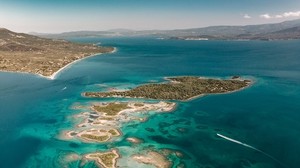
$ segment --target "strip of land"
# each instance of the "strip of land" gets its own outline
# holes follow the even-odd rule
[[[67,41],[63,40],[57,40],[42,38],[22,33],[17,33],[10,31],[6,29],[0,28],[0,71],[13,72],[30,73],[35,74],[53,79],[57,73],[75,61],[85,58],[89,56],[105,53],[113,52],[115,48],[111,47],[102,47],[91,44],[80,44]]]
[[[202,95],[224,93],[236,91],[245,88],[251,84],[251,80],[243,80],[238,77],[234,77],[231,79],[226,80],[216,79],[208,79],[190,76],[186,76],[184,77],[177,77],[165,78],[170,81],[166,83],[148,84],[142,85],[135,88],[131,90],[125,91],[100,92],[87,92],[83,93],[84,96],[89,97],[98,97],[102,98],[109,97],[117,97],[140,98],[154,99],[167,100],[188,100]]]

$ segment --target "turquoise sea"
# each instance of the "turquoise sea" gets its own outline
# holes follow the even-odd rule
[[[282,167],[297,168],[300,164],[300,41],[189,41],[162,40],[145,37],[141,38],[75,38],[70,40],[80,42],[102,43],[101,45],[117,47],[118,51],[112,54],[105,54],[88,58],[76,63],[59,74],[55,80],[50,80],[29,74],[11,73],[0,72],[0,168],[24,167],[33,168],[79,167],[92,168],[96,166],[92,163],[82,166],[80,161],[66,162],[64,157],[72,152],[80,155],[92,152],[103,151],[113,148],[118,149],[122,156],[117,165],[121,167],[152,167],[148,165],[139,164],[129,161],[130,156],[148,148],[159,149],[167,148],[180,151],[185,155],[182,159],[174,156],[169,158],[174,162],[173,167],[184,165],[188,168],[278,168]],[[180,76],[187,75],[221,78],[228,78],[235,74],[254,80],[254,85],[241,91],[228,94],[210,95],[186,102],[178,102],[176,110],[171,113],[151,114],[146,122],[132,122],[124,123],[121,129],[123,135],[108,143],[90,144],[77,141],[66,141],[59,138],[60,133],[75,126],[76,122],[72,116],[81,112],[71,107],[79,104],[83,105],[99,101],[115,101],[115,99],[91,99],[82,97],[81,93],[85,91],[99,91],[114,87],[129,89],[141,84],[155,81],[160,82],[166,76]],[[143,139],[144,143],[137,145],[132,145],[124,139],[128,137],[137,137]],[[217,136],[217,133],[254,147],[262,152]],[[186,131],[178,131],[181,127]]]

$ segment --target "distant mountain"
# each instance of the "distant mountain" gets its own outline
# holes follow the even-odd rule
[[[300,39],[300,26],[296,26],[298,27],[294,27],[282,30],[279,31],[266,34],[265,36],[271,39],[276,39],[274,38],[283,39],[289,38],[294,39]]]
[[[278,31],[298,26],[300,26],[300,19],[297,20],[287,21],[279,23],[271,24],[252,25],[240,26],[214,26],[202,28],[189,29],[181,30],[177,30],[169,31],[172,33],[178,33],[190,35],[196,34],[199,35],[223,36],[231,36],[243,34],[261,34]]]
[[[107,37],[126,36],[147,36],[151,35],[156,34],[155,31],[149,30],[151,31],[138,31],[126,29],[110,29],[112,30],[102,31],[78,31],[66,32],[58,34],[53,34],[35,33],[31,33],[32,35],[36,35],[40,37],[50,38],[55,39],[66,39],[76,37]],[[160,33],[163,31],[157,31]]]
[[[21,33],[16,33],[8,30],[4,28],[0,28],[0,51],[39,51],[43,50],[37,45],[32,44],[31,45],[32,41],[37,41],[36,43],[38,44],[39,39],[41,39],[40,37],[32,36],[27,34]]]
[[[190,39],[194,38],[195,39],[204,37],[208,37],[210,39],[239,39],[258,40],[256,39],[265,40],[288,39],[299,39],[299,31],[300,23],[300,19],[297,20],[287,21],[279,23],[271,24],[254,25],[240,26],[216,26],[203,28],[193,29],[179,30],[175,30],[168,32],[169,37],[170,35],[174,39]]]
[[[45,34],[35,33],[32,35],[36,35],[42,37],[58,39],[63,38],[61,39],[76,37],[104,37],[119,36],[120,34],[116,32],[106,31],[74,31],[72,32],[66,32],[58,34]]]
[[[209,39],[219,39],[223,40],[234,39],[260,39],[264,40],[265,39],[269,40],[276,39],[295,39],[299,38],[299,29],[297,29],[300,25],[300,19],[294,20],[271,24],[252,25],[240,26],[213,26],[201,28],[184,29],[170,30],[147,30],[139,31],[124,29],[115,29],[107,31],[85,31],[69,32],[58,34],[40,34],[39,36],[45,37],[58,38],[83,37],[101,37],[124,36],[152,36],[165,38],[178,39],[187,39],[194,40]]]
[[[134,30],[128,29],[111,29],[106,31],[111,32],[124,32],[122,33],[129,32],[134,32]]]

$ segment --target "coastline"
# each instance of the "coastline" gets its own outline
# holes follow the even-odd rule
[[[228,79],[214,78],[200,77],[196,77],[199,79],[213,79],[217,80],[234,81],[244,82],[246,85],[237,89],[233,90],[227,90],[223,92],[217,92],[203,93],[187,98],[183,99],[169,98],[148,98],[144,96],[124,96],[116,94],[116,92],[117,91],[99,92],[100,93],[115,93],[113,96],[113,94],[108,96],[97,96],[91,95],[93,96],[88,96],[85,94],[90,92],[84,92],[80,94],[83,97],[89,98],[87,97],[100,98],[125,98],[144,99],[154,100],[165,101],[177,101],[186,102],[191,101],[195,99],[209,95],[224,94],[228,94],[240,91],[245,89],[253,85],[255,81],[246,79],[240,77],[237,79]],[[163,77],[163,78],[165,81],[157,84],[177,84],[181,82],[179,82],[170,78],[176,78],[187,77],[185,76],[174,76],[172,77]],[[125,91],[120,91],[122,92],[126,92],[127,90]],[[96,92],[95,92],[96,95],[98,93]],[[94,93],[94,92],[92,92],[90,93]],[[146,85],[148,84],[143,84]],[[144,85],[139,85],[142,86]]]
[[[250,84],[237,90],[224,92],[225,93],[219,93],[203,94],[197,95],[185,100],[182,101],[185,102],[191,101],[197,99],[201,97],[212,95],[217,95],[228,94],[238,92],[248,88],[252,86],[255,82],[252,80],[248,83]]]
[[[48,78],[46,79],[52,80],[56,79],[56,76],[61,72],[68,68],[72,65],[87,58],[88,58],[99,55],[106,54],[106,53],[98,53],[88,56],[82,58],[69,63],[70,64],[68,64],[61,68],[57,71],[52,74],[53,75],[48,76],[44,76],[39,74],[39,76],[43,77],[44,78]],[[107,53],[109,53],[109,54],[113,54],[113,53],[117,52],[117,48],[116,47],[112,47],[114,48],[113,51]]]
[[[86,160],[91,160],[96,161],[96,163],[99,167],[108,168],[116,168],[117,166],[117,158],[118,160],[121,156],[118,150],[116,149],[112,149],[109,151],[105,152],[101,152],[91,153],[84,155],[84,158],[88,159]],[[112,161],[111,166],[107,165],[101,156],[105,155],[106,154],[113,154],[114,156],[111,161]]]
[[[117,48],[116,47],[112,47],[114,48],[111,52],[103,53],[98,53],[94,54],[81,58],[69,63],[61,68],[57,71],[52,74],[53,75],[47,76],[46,76],[39,74],[27,72],[17,71],[6,71],[0,70],[0,72],[11,73],[16,73],[27,74],[39,76],[39,77],[44,78],[49,80],[53,80],[56,79],[57,75],[66,69],[73,64],[78,62],[84,59],[89,58],[94,56],[98,56],[104,54],[112,54],[116,52],[117,52]]]
[[[212,95],[217,95],[228,94],[237,92],[245,89],[251,86],[252,85],[252,81],[251,84],[250,84],[247,86],[241,88],[237,90],[224,92],[225,93],[216,93],[206,94],[202,94],[195,96],[192,97],[188,99],[182,101],[185,102],[191,101],[197,99],[201,97]]]

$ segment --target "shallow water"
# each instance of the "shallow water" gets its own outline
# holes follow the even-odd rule
[[[0,79],[0,154],[1,167],[61,167],[66,163],[63,157],[71,153],[84,154],[98,150],[102,151],[111,148],[117,148],[123,156],[118,163],[119,167],[131,167],[138,164],[131,161],[126,161],[126,157],[149,148],[159,149],[164,148],[179,150],[186,156],[182,159],[172,157],[175,166],[181,162],[188,167],[285,167],[297,168],[300,163],[300,113],[300,52],[299,41],[273,41],[269,42],[257,41],[192,41],[158,40],[150,38],[117,38],[105,39],[78,38],[70,40],[84,42],[100,42],[105,45],[118,47],[119,52],[92,57],[81,61],[59,74],[56,80],[49,80],[32,75],[0,72]],[[76,141],[63,141],[58,139],[60,132],[73,127],[77,123],[69,117],[80,112],[71,108],[75,103],[84,104],[97,101],[114,101],[114,99],[89,99],[81,97],[81,92],[104,90],[113,87],[124,89],[129,89],[141,84],[151,81],[162,81],[164,76],[177,76],[180,75],[193,75],[210,77],[225,78],[235,75],[240,75],[256,81],[252,86],[241,91],[228,94],[210,95],[187,102],[178,102],[177,109],[171,113],[152,114],[147,122],[139,123],[125,123],[122,128],[123,136],[109,143],[97,144],[89,144]],[[278,159],[282,165],[256,151],[218,137],[217,133],[224,135],[255,147]],[[140,145],[132,145],[126,141],[126,137],[136,137],[141,138],[145,141]],[[80,167],[80,161],[69,163],[68,167]],[[96,167],[92,162],[84,167]],[[184,127],[183,132],[177,130]]]

